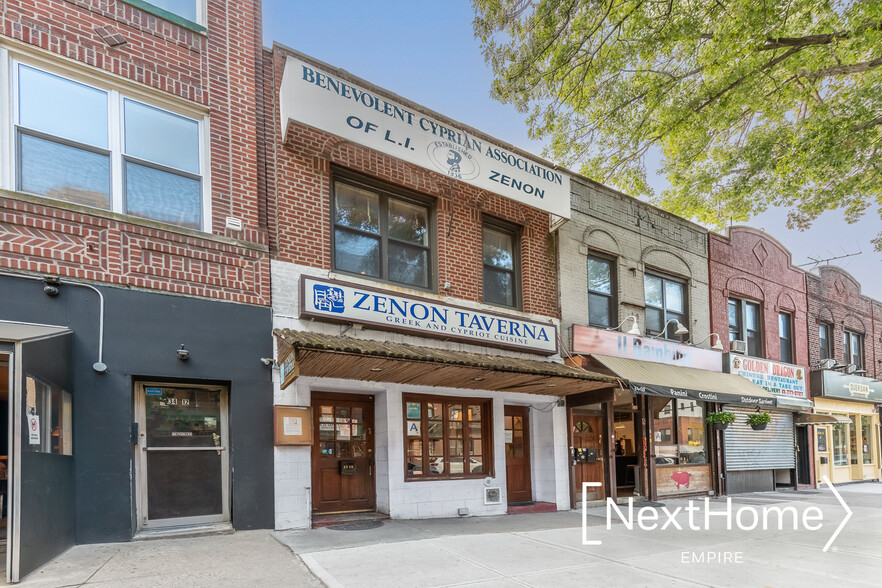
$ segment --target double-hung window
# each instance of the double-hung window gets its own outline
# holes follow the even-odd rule
[[[432,289],[432,232],[430,227],[431,211],[428,201],[341,177],[334,181],[333,208],[333,257],[335,270],[424,289]]]
[[[614,264],[609,260],[589,255],[587,259],[588,285],[588,321],[590,326],[607,328],[612,326],[616,316],[614,288]]]
[[[792,314],[785,312],[779,312],[779,331],[780,353],[780,361],[787,363],[793,363],[793,345],[792,322]]]
[[[518,229],[496,221],[485,220],[482,230],[483,288],[483,300],[487,303],[516,308],[520,305],[519,250]]]
[[[644,274],[645,308],[645,328],[648,335],[662,335],[665,339],[678,340],[685,340],[688,335],[675,335],[677,327],[675,320],[686,326],[688,323],[686,311],[686,286],[684,282],[672,278],[648,274]]]
[[[406,462],[405,481],[453,478],[484,477],[492,474],[492,433],[491,428],[492,408],[490,399],[444,397],[406,394],[403,397]]]
[[[14,124],[16,190],[74,203],[195,229],[202,229],[205,215],[201,148],[201,122],[126,96],[115,90],[92,86],[20,63],[14,65],[16,94]]]
[[[819,323],[819,341],[820,359],[823,360],[833,357],[832,342],[832,325],[825,323]]]
[[[849,331],[844,331],[844,364],[854,364],[858,370],[863,369],[863,335]]]
[[[754,357],[762,357],[763,352],[760,311],[760,307],[758,303],[742,299],[729,298],[728,303],[729,337],[729,341],[742,340],[747,342],[747,354]]]

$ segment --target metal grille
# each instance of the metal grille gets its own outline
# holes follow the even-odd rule
[[[772,419],[764,431],[754,431],[746,421],[747,416],[754,413],[756,409],[749,409],[728,405],[724,409],[737,415],[736,421],[725,430],[725,457],[726,469],[730,471],[781,469],[795,468],[794,435],[793,413],[771,411]]]

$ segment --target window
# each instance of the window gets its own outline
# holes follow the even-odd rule
[[[873,463],[873,453],[872,449],[876,446],[872,441],[872,432],[873,430],[871,417],[866,415],[861,415],[861,428],[862,450],[862,461],[863,465],[869,465]]]
[[[63,455],[72,455],[72,411],[71,394],[67,391],[26,374],[25,382],[27,403],[23,416],[25,421],[22,430],[25,437],[22,442],[22,449],[29,452],[48,453]],[[37,434],[31,435],[34,430]]]
[[[422,395],[405,394],[403,398],[406,458],[406,481],[483,477],[492,474],[491,428],[492,408],[490,399],[442,397],[433,397]]]
[[[793,348],[792,325],[792,316],[790,313],[782,312],[779,315],[779,331],[780,353],[780,361],[787,363],[793,363]]]
[[[833,357],[831,331],[832,333],[832,326],[825,323],[819,323],[819,337],[820,359],[823,360]]]
[[[483,278],[483,301],[487,303],[517,308],[520,303],[519,254],[518,230],[512,227],[494,222],[485,222],[482,232]]]
[[[333,208],[333,257],[335,270],[379,279],[385,281],[426,289],[432,286],[432,237],[430,227],[430,207],[425,201],[389,192],[373,185],[346,178],[334,181]]]
[[[762,357],[763,353],[760,312],[760,307],[758,303],[740,299],[729,299],[728,304],[729,326],[729,341],[742,340],[747,341],[747,354],[756,357]]]
[[[655,431],[655,459],[657,465],[691,464],[707,463],[703,404],[693,400],[669,399],[654,396],[651,400],[653,413],[653,427]]]
[[[684,325],[688,323],[686,313],[686,298],[685,283],[670,278],[644,274],[645,300],[645,327],[648,335],[661,335],[663,329],[667,322],[675,319]],[[667,327],[663,337],[668,339],[685,341],[687,335],[678,336],[674,334],[677,329],[676,323],[670,323]]]
[[[836,423],[832,425],[833,441],[834,466],[848,466],[848,450],[847,431],[848,425],[844,423]]]
[[[587,260],[588,268],[588,311],[589,325],[599,327],[611,327],[617,314],[614,306],[615,300],[613,285],[613,265],[611,261],[605,259],[589,256]]]
[[[195,23],[201,22],[201,11],[204,0],[125,0],[137,5],[143,3],[151,5],[175,15]]]
[[[844,364],[854,364],[858,370],[863,369],[863,335],[845,330],[844,335]]]
[[[118,91],[100,89],[17,63],[17,107],[15,123],[16,157],[16,190],[195,229],[202,228],[204,219],[200,122],[123,96]]]

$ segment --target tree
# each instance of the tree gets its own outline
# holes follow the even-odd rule
[[[545,156],[599,180],[613,184],[636,196],[646,196],[669,211],[715,226],[746,220],[771,205],[789,207],[788,227],[805,229],[824,210],[843,209],[847,221],[855,222],[867,208],[882,206],[882,2],[820,0],[476,0],[475,30],[495,77],[491,95],[525,113],[531,137],[549,140]],[[658,196],[647,183],[646,154],[658,148],[671,187]],[[882,233],[874,242],[882,251]]]

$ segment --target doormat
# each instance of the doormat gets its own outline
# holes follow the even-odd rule
[[[383,526],[383,521],[379,520],[373,520],[369,521],[365,521],[334,525],[327,526],[326,528],[331,530],[346,531],[355,531],[376,529]]]

